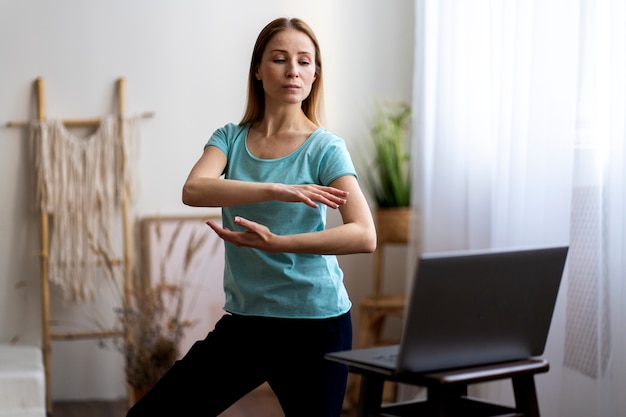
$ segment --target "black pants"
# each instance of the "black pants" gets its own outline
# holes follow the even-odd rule
[[[183,416],[188,417],[197,416],[208,417],[217,416],[242,397],[266,381],[277,396],[286,417],[340,417],[348,376],[347,368],[343,365],[324,359],[325,353],[350,349],[352,344],[352,327],[350,313],[338,317],[329,319],[285,319],[224,315],[204,340],[196,342],[185,356],[174,365],[155,386],[130,409],[126,417]]]

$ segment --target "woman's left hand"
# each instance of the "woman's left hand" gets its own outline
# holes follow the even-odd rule
[[[220,238],[239,247],[249,247],[270,252],[276,251],[273,244],[277,236],[270,231],[268,227],[252,221],[236,216],[233,222],[246,230],[240,231],[233,231],[227,228],[220,226],[211,220],[205,223],[216,232]]]

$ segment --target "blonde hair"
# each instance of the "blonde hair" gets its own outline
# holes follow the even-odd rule
[[[254,123],[263,120],[265,109],[265,100],[262,82],[255,77],[265,49],[273,36],[282,31],[289,29],[294,29],[307,35],[313,43],[315,50],[316,79],[312,86],[310,94],[302,103],[302,109],[307,117],[318,126],[322,124],[323,114],[323,84],[321,52],[317,38],[311,28],[303,20],[296,18],[277,18],[265,26],[258,36],[253,51],[249,71],[246,109],[243,117],[239,124]]]

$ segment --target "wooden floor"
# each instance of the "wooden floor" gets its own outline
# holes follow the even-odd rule
[[[249,394],[220,415],[220,417],[276,417],[283,416],[282,411],[274,395],[268,387],[264,385],[258,389]],[[128,408],[126,401],[89,401],[85,402],[53,402],[52,417],[124,417]],[[341,417],[356,417],[356,409],[352,407],[347,407]]]

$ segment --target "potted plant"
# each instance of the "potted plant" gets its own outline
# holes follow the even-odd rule
[[[410,155],[408,151],[408,140],[407,136],[409,124],[412,114],[410,106],[402,101],[378,103],[374,116],[374,122],[370,132],[374,149],[374,156],[371,169],[367,170],[370,190],[378,207],[410,207],[411,198]]]
[[[133,390],[134,401],[136,400],[155,384],[158,379],[171,367],[179,356],[179,345],[185,330],[194,323],[182,316],[183,286],[159,282],[151,287],[133,292],[130,301],[126,307],[116,309],[117,319],[124,336],[115,340],[116,345],[125,358],[125,371],[127,383]]]
[[[180,355],[179,346],[186,330],[196,323],[185,317],[185,289],[188,285],[188,273],[195,257],[202,254],[198,251],[208,236],[192,234],[186,242],[179,238],[182,222],[179,222],[169,242],[166,242],[166,253],[160,257],[159,272],[153,283],[144,276],[145,271],[140,264],[135,266],[132,289],[124,296],[120,288],[116,285],[123,306],[114,309],[116,320],[115,326],[117,337],[113,337],[113,345],[124,355],[126,381],[132,392],[131,402],[135,401],[153,386],[156,382],[174,363]],[[94,248],[104,260],[105,270],[115,284],[121,282],[119,276],[121,272],[106,249],[108,245],[94,244]],[[175,277],[170,276],[166,266],[176,246],[181,244],[185,245],[183,264]],[[157,226],[157,239],[161,237],[160,222]],[[101,346],[106,347],[106,341],[100,340]]]
[[[374,121],[370,131],[373,155],[371,164],[366,172],[366,187],[369,191],[376,205],[376,220],[379,243],[406,243],[408,238],[411,198],[411,172],[408,133],[412,112],[411,108],[405,101],[386,101],[378,103],[374,115]]]

